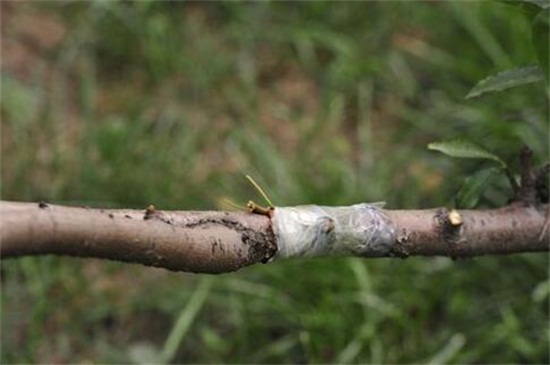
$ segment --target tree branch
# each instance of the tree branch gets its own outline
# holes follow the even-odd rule
[[[276,251],[275,241],[268,217],[243,213],[207,212],[162,212],[149,208],[144,211],[95,209],[28,203],[0,202],[0,233],[2,258],[50,254],[101,258],[136,263],[179,271],[218,273],[228,272],[269,259]]]
[[[550,237],[548,227],[548,205],[544,205],[541,210],[531,207],[527,207],[519,202],[502,208],[491,210],[455,210],[449,211],[445,209],[410,211],[396,210],[387,212],[397,229],[398,235],[392,252],[401,253],[405,256],[412,255],[463,257],[468,257],[492,254],[507,254],[527,252],[537,252],[550,251]]]
[[[39,203],[0,202],[0,252],[3,258],[50,254],[101,258],[161,267],[171,270],[207,273],[223,273],[272,259],[277,251],[277,243],[269,216],[239,212],[195,211],[160,211],[151,206],[144,211],[132,210],[113,210],[58,206]],[[537,208],[516,203],[500,209],[479,211],[472,210],[454,211],[443,209],[421,210],[382,210],[392,228],[392,245],[385,257],[432,256],[467,257],[491,254],[503,254],[549,251],[550,231],[548,227],[548,203]]]

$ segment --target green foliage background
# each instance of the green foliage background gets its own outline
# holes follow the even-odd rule
[[[510,67],[537,63],[529,41],[530,25],[523,15],[503,3],[417,2],[203,2],[96,2],[2,2],[1,155],[2,199],[109,207],[144,208],[151,203],[162,209],[220,209],[223,196],[239,202],[257,198],[243,174],[254,175],[278,206],[311,203],[333,205],[384,200],[390,208],[419,208],[451,205],[463,178],[488,164],[483,161],[454,161],[425,148],[430,141],[465,138],[499,155],[514,169],[519,148],[524,142],[533,148],[539,164],[549,156],[548,94],[543,84],[530,85],[465,101],[464,97],[478,80]],[[406,260],[314,259],[251,267],[236,273],[210,277],[96,260],[44,257],[2,261],[2,363],[147,363],[161,361],[180,363],[549,363],[548,255],[528,254],[457,261],[444,258],[411,258]],[[479,208],[503,205],[511,194],[504,178],[488,188],[479,202]]]

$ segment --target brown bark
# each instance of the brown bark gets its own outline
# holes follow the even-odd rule
[[[31,255],[51,254],[102,258],[137,263],[180,271],[219,273],[234,271],[242,267],[267,260],[275,253],[276,249],[269,219],[263,216],[243,213],[205,212],[161,212],[149,208],[145,211],[93,209],[30,203],[0,202],[0,234],[1,254],[3,258]]]
[[[400,210],[386,211],[396,228],[397,237],[393,252],[404,257],[411,255],[466,257],[494,254],[507,254],[527,252],[540,252],[549,250],[550,238],[548,226],[548,205],[541,206],[540,209],[530,206],[525,206],[519,202],[502,208],[491,210],[472,210],[450,211],[444,209],[404,211]],[[460,220],[454,222],[452,218]]]
[[[228,212],[159,211],[151,207],[144,211],[132,210],[114,210],[68,207],[37,203],[0,202],[0,252],[3,258],[49,254],[91,257],[123,261],[161,267],[172,270],[209,273],[229,272],[255,263],[266,262],[275,254],[277,247],[270,220],[267,216],[255,214]],[[483,255],[549,251],[550,231],[548,227],[548,205],[542,205],[540,209],[517,203],[500,209],[480,211],[471,210],[449,211],[445,209],[423,210],[384,210],[396,231],[395,242],[388,257],[407,257],[412,255],[466,257]]]

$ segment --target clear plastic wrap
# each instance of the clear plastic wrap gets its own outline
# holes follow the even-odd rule
[[[353,255],[375,257],[387,255],[395,241],[395,230],[382,210],[380,203],[370,204],[363,203],[344,207],[331,207],[312,205],[289,207],[275,207],[272,218],[274,232],[277,240],[278,251],[274,259],[296,257],[338,255]]]

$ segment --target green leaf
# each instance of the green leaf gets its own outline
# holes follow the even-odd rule
[[[528,3],[533,4],[539,7],[539,8],[546,9],[550,8],[550,2],[547,0],[518,0],[524,3]]]
[[[533,20],[532,25],[532,43],[539,62],[539,64],[543,72],[547,85],[550,83],[550,76],[549,65],[550,61],[549,57],[550,31],[550,8],[546,8],[546,9],[538,13]]]
[[[500,0],[500,2],[513,7],[517,10],[524,14],[531,20],[543,9],[548,8],[550,4],[547,0]]]
[[[435,142],[428,144],[428,149],[439,151],[451,157],[480,159],[489,159],[498,162],[502,168],[506,168],[506,163],[496,155],[473,143],[466,140],[451,140],[449,141]]]
[[[470,92],[466,95],[466,99],[477,97],[485,93],[503,90],[544,80],[544,74],[539,66],[530,66],[528,67],[523,67],[504,71],[488,77],[478,82],[476,86],[470,90]]]
[[[456,202],[456,207],[462,209],[469,209],[474,208],[485,191],[489,187],[491,182],[504,170],[492,167],[478,171],[472,175],[465,178],[463,183],[455,198]]]

